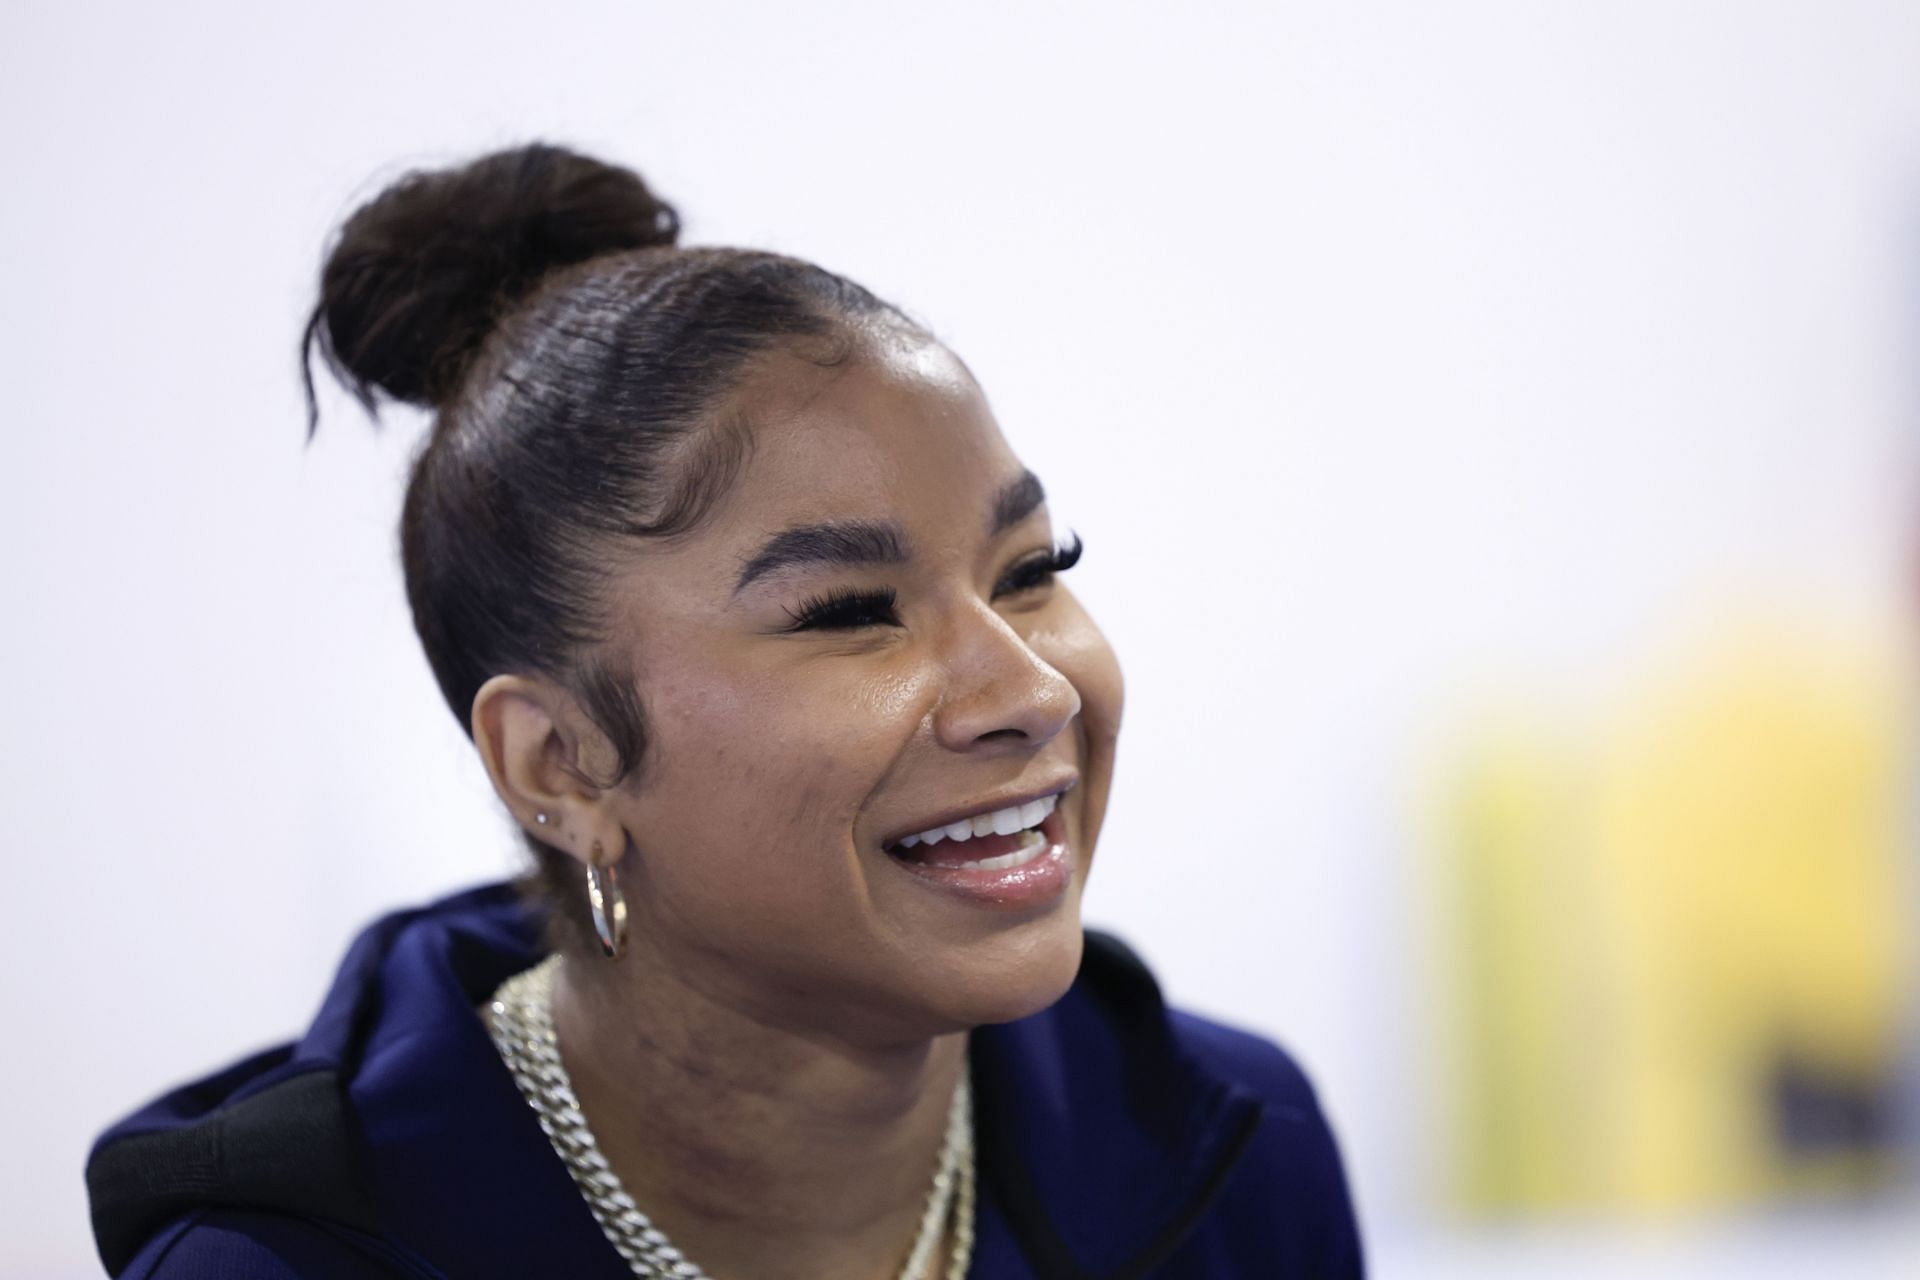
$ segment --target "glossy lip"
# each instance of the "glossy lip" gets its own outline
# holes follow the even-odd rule
[[[1046,852],[1023,866],[990,870],[931,866],[888,854],[889,861],[923,886],[976,907],[1005,911],[1017,911],[1048,908],[1066,893],[1074,878],[1074,855],[1067,838],[1064,812],[1058,805],[1038,828],[1047,841]]]
[[[1025,804],[1051,796],[1063,796],[1079,783],[1078,774],[1069,774],[1060,780],[1039,789],[1005,793],[946,811],[945,815],[931,817],[903,829],[881,841],[881,848],[890,852],[900,839],[939,826],[945,826],[962,819],[1004,808]],[[1043,829],[1060,810],[1057,806],[1042,825]]]

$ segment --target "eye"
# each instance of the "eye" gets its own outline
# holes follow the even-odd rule
[[[1010,567],[995,588],[994,598],[1034,589],[1050,583],[1057,574],[1073,567],[1081,557],[1085,545],[1076,533],[1070,533],[1071,544],[1030,556]]]
[[[842,588],[808,599],[797,609],[786,609],[793,624],[784,629],[790,632],[810,630],[847,630],[879,625],[900,626],[896,611],[897,595],[891,588],[865,590]]]

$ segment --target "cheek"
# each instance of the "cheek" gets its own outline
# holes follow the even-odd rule
[[[1124,681],[1115,651],[1089,615],[1072,596],[1062,589],[1045,627],[1029,639],[1040,656],[1069,680],[1081,698],[1081,730],[1092,744],[1111,752],[1117,739],[1124,710]]]
[[[903,753],[922,720],[929,686],[925,671],[893,669],[876,655],[814,655],[770,669],[737,669],[716,664],[683,668],[684,676],[657,690],[649,708],[656,750],[641,793],[655,820],[702,844],[721,838],[713,857],[763,863],[770,850],[818,862],[844,856],[852,826],[866,800]]]
[[[1051,610],[1047,626],[1029,639],[1036,652],[1071,683],[1081,698],[1081,712],[1075,726],[1082,770],[1079,842],[1090,863],[1108,805],[1124,706],[1124,682],[1116,654],[1090,616],[1063,590]]]

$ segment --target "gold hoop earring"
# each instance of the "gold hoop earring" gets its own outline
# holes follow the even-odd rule
[[[595,839],[587,866],[587,888],[594,926],[605,955],[610,958],[617,958],[624,952],[627,932],[627,907],[619,886],[617,873],[612,865],[601,866],[599,860],[603,854],[601,842]]]

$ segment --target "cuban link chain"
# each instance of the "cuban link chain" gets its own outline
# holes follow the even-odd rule
[[[491,1000],[491,1035],[499,1053],[610,1243],[642,1280],[709,1280],[704,1271],[675,1247],[628,1195],[596,1145],[560,1057],[551,1017],[552,982],[560,959],[557,953],[502,983]],[[963,1070],[954,1094],[940,1160],[914,1245],[898,1280],[922,1280],[942,1237],[941,1227],[950,1215],[954,1218],[954,1242],[945,1280],[964,1280],[973,1247],[976,1191],[969,1080]]]

